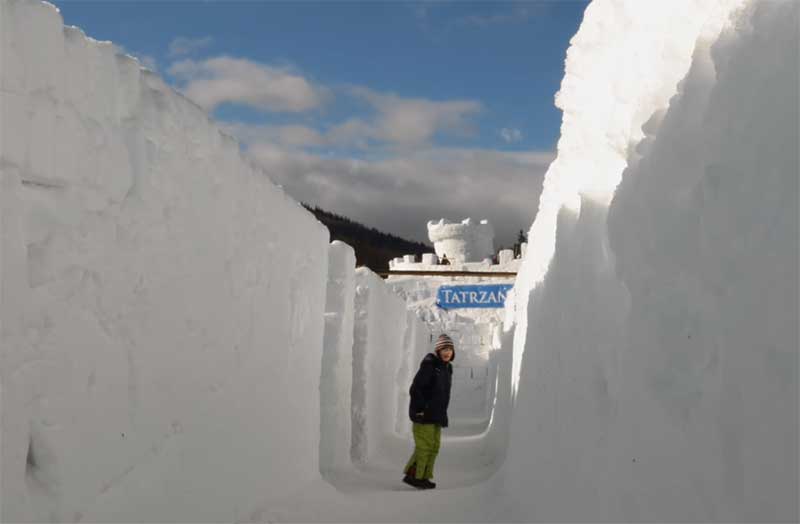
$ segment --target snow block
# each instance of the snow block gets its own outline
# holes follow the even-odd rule
[[[378,454],[380,437],[395,432],[402,398],[400,388],[409,388],[405,380],[410,369],[407,363],[408,353],[418,350],[416,344],[425,337],[420,336],[422,326],[411,327],[408,323],[410,319],[419,322],[407,312],[405,301],[400,297],[379,277],[366,267],[356,269],[355,314],[353,355],[352,422],[352,438],[351,457],[355,463],[365,463]]]
[[[395,395],[396,400],[392,416],[395,434],[407,436],[411,435],[411,423],[408,416],[408,408],[410,401],[409,388],[418,368],[423,355],[430,351],[430,334],[429,327],[419,319],[416,312],[411,309],[406,309],[405,327],[402,346],[399,353],[399,362],[394,381]]]
[[[348,467],[350,463],[351,433],[351,421],[350,410],[352,386],[354,306],[355,286],[355,270],[356,258],[352,247],[340,241],[333,241],[330,245],[327,291],[325,313],[325,322],[320,389],[321,430],[320,443],[320,471],[325,476]]]

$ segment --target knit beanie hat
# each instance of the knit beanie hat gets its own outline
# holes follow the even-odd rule
[[[446,334],[441,334],[438,338],[435,345],[435,352],[438,354],[442,349],[448,348],[452,350],[453,354],[451,358],[451,362],[455,357],[455,351],[454,344],[451,338]]]

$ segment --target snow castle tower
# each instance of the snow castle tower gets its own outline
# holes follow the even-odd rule
[[[436,255],[441,259],[444,254],[452,262],[460,263],[471,262],[480,262],[487,258],[491,259],[494,253],[494,247],[493,243],[494,231],[488,220],[482,220],[478,223],[474,222],[470,217],[459,223],[450,222],[443,219],[436,221],[428,221],[427,226],[429,239],[434,245]]]

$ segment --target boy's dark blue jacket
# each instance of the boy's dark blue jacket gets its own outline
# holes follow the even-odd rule
[[[448,427],[448,420],[447,411],[449,403],[452,380],[452,365],[443,361],[435,354],[429,353],[422,361],[419,369],[415,376],[409,391],[410,395],[409,415],[412,422],[428,424],[437,424],[443,427]],[[416,415],[423,412],[422,416]]]

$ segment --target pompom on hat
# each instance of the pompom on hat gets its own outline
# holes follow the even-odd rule
[[[447,348],[452,349],[453,353],[451,361],[455,359],[455,351],[454,344],[451,338],[446,334],[441,334],[437,339],[435,346],[435,351],[437,354],[443,349]]]

